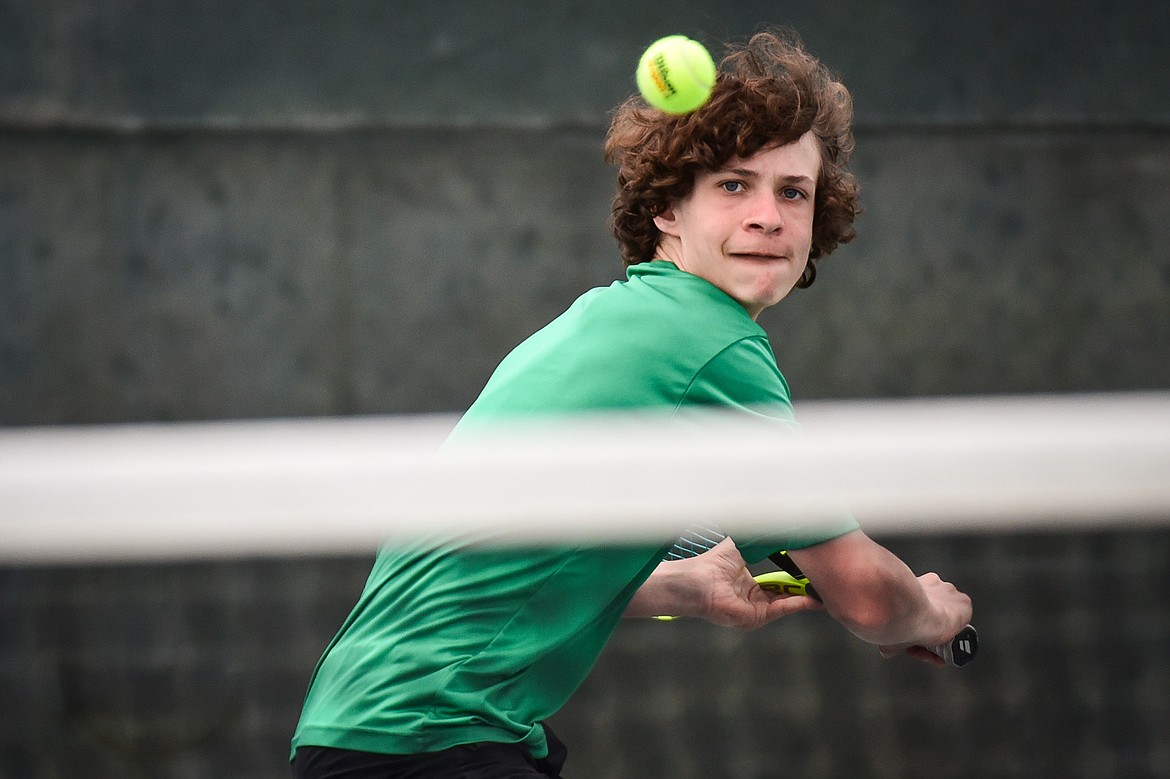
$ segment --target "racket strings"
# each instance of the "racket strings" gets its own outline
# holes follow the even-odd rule
[[[712,524],[696,525],[689,526],[675,542],[665,556],[664,560],[679,560],[697,556],[711,549],[727,537],[718,527]]]

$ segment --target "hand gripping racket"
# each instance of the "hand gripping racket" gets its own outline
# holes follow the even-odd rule
[[[770,560],[782,570],[757,576],[756,581],[762,588],[791,595],[805,595],[822,600],[799,567],[786,552],[780,551],[769,556]],[[949,666],[962,667],[974,660],[978,647],[978,634],[974,627],[968,624],[946,644],[924,648],[943,659]]]
[[[807,595],[810,588],[805,578],[798,579],[785,571],[771,571],[754,576],[754,580],[762,589],[784,595]],[[673,616],[660,615],[653,618],[662,621],[670,621],[678,618]]]

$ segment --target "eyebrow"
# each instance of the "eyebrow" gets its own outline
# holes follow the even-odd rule
[[[779,182],[787,184],[795,184],[814,183],[813,179],[803,175],[791,174],[780,177]],[[735,175],[744,178],[759,178],[760,174],[755,171],[744,168],[726,168],[721,173]]]

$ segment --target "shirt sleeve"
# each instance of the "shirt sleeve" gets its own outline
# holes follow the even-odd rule
[[[784,550],[801,549],[831,540],[859,528],[857,521],[843,509],[840,516],[829,521],[790,526],[764,537],[747,537],[741,538],[733,536],[738,550],[745,561],[750,564],[760,562],[777,551]]]
[[[738,339],[712,357],[694,376],[682,399],[683,404],[718,406],[766,417],[793,425],[794,418],[788,385],[777,366],[775,357],[765,336]]]
[[[719,352],[698,372],[687,391],[684,402],[689,404],[718,406],[755,415],[770,422],[778,422],[795,432],[797,428],[788,385],[778,368],[774,354],[766,338],[761,336],[740,339]],[[788,524],[765,536],[734,537],[740,553],[748,563],[755,563],[782,549],[798,549],[824,542],[857,529],[859,524],[844,507],[833,510],[829,517],[803,523]],[[730,518],[713,518],[717,522]]]

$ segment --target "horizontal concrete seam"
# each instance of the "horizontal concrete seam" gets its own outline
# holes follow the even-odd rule
[[[15,135],[82,135],[136,137],[176,135],[281,136],[323,137],[407,133],[493,134],[498,133],[604,133],[608,124],[584,120],[546,121],[479,122],[471,119],[436,122],[381,122],[370,120],[322,120],[267,122],[243,121],[232,119],[165,120],[133,118],[117,119],[80,117],[32,119],[0,116],[0,133]],[[955,122],[905,121],[891,122],[862,120],[855,123],[855,133],[868,135],[931,134],[952,134],[1128,133],[1158,135],[1170,134],[1170,122],[1102,121],[1098,120],[992,121],[961,121]]]

